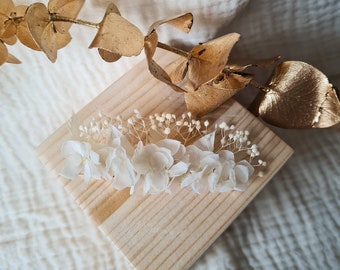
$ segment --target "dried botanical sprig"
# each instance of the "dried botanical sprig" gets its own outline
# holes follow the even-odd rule
[[[340,103],[337,94],[325,75],[313,67],[305,63],[294,61],[284,62],[277,66],[268,85],[262,85],[253,80],[253,75],[245,72],[246,68],[253,66],[266,66],[276,62],[278,57],[253,62],[244,64],[228,62],[230,52],[241,36],[237,33],[231,33],[195,46],[189,52],[159,42],[157,31],[159,26],[164,24],[172,26],[184,32],[189,32],[193,22],[193,15],[189,13],[157,21],[151,25],[145,38],[138,27],[122,17],[116,5],[110,3],[101,22],[95,23],[77,19],[78,14],[86,0],[50,0],[47,6],[41,3],[35,3],[29,6],[15,6],[12,0],[0,0],[0,65],[6,62],[11,63],[21,63],[18,59],[9,53],[6,45],[13,45],[18,39],[29,48],[36,50],[42,50],[52,62],[56,61],[58,50],[68,44],[71,40],[69,29],[73,23],[98,28],[98,31],[89,48],[97,48],[100,55],[105,61],[112,62],[116,61],[122,56],[129,56],[138,55],[144,47],[149,70],[154,77],[170,86],[173,90],[184,93],[187,109],[194,115],[198,117],[213,111],[243,88],[250,84],[262,90],[255,100],[251,108],[255,115],[259,115],[266,121],[271,124],[286,128],[321,128],[333,126],[340,122]],[[157,48],[165,49],[181,57],[163,69],[155,60],[154,55]]]

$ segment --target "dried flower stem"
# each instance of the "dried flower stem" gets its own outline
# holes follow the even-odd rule
[[[50,17],[51,21],[59,21],[68,22],[85,26],[89,26],[90,27],[99,29],[100,26],[99,23],[95,23],[79,19],[67,17],[56,15],[58,14],[50,14]]]
[[[168,45],[160,42],[158,42],[157,47],[158,47],[171,52],[177,54],[186,58],[189,58],[190,57],[190,53],[187,52],[182,50]]]
[[[269,89],[268,87],[261,84],[253,80],[251,80],[250,83],[250,85],[264,92],[264,93],[268,93],[270,91],[270,87]]]

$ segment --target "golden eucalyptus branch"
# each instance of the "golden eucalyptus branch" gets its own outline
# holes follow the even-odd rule
[[[71,40],[69,29],[74,24],[86,26],[98,29],[96,35],[88,48],[97,48],[100,56],[107,62],[113,62],[124,56],[128,57],[140,54],[144,50],[150,73],[156,78],[169,86],[174,90],[183,93],[188,110],[198,117],[214,110],[235,94],[249,85],[261,90],[252,105],[252,112],[271,124],[286,128],[322,128],[337,125],[340,121],[340,102],[334,88],[323,73],[306,63],[295,61],[288,61],[277,64],[279,57],[275,57],[246,64],[229,63],[228,58],[233,47],[238,41],[241,36],[237,33],[231,33],[195,46],[188,52],[158,41],[157,28],[164,24],[174,27],[183,32],[189,32],[193,22],[193,15],[189,13],[170,18],[157,21],[151,25],[146,35],[141,32],[139,28],[124,18],[114,4],[109,4],[101,22],[96,23],[76,18],[84,4],[85,0],[49,0],[47,6],[38,2],[28,6],[15,6],[12,0],[0,0],[0,65],[6,63],[20,63],[20,61],[8,52],[7,45],[14,45],[18,38],[26,46],[34,50],[43,51],[52,62],[56,61],[58,50],[66,46]],[[262,85],[253,80],[253,75],[246,72],[247,67],[254,66],[259,68],[275,64],[276,68],[267,85]],[[165,69],[156,62],[154,55],[157,47],[182,56]]]

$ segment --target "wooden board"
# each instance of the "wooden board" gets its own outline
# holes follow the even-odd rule
[[[61,146],[70,136],[66,122],[38,148],[38,154],[49,169],[53,171],[66,190],[107,236],[125,255],[137,269],[187,269],[214,241],[221,234],[274,175],[292,154],[292,149],[251,114],[232,99],[216,112],[209,115],[210,121],[225,121],[229,124],[236,124],[237,129],[248,129],[251,133],[251,140],[258,144],[262,157],[268,164],[263,178],[253,176],[245,192],[213,193],[205,195],[198,195],[188,190],[176,187],[172,195],[165,194],[144,196],[138,191],[130,197],[128,190],[118,191],[112,188],[109,182],[102,181],[93,181],[85,185],[81,180],[67,181],[58,176],[62,159],[60,152]],[[145,115],[156,112],[170,112],[179,115],[185,111],[184,99],[182,94],[174,92],[162,83],[156,80],[148,73],[146,63],[142,62],[136,66],[81,110],[77,115],[80,120],[88,120],[100,111],[113,116],[120,115],[125,118],[132,116],[134,107]],[[171,54],[161,54],[158,60],[164,65],[174,58]]]

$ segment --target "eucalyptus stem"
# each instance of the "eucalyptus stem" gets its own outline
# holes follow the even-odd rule
[[[187,52],[177,48],[171,46],[160,42],[158,42],[157,47],[161,48],[165,50],[169,51],[184,57],[186,58],[190,58],[190,53]]]
[[[249,85],[254,87],[260,90],[265,93],[269,92],[271,90],[270,88],[259,83],[253,80],[251,80],[249,84]]]
[[[51,14],[50,17],[51,21],[57,21],[68,22],[85,26],[90,26],[88,27],[97,28],[98,30],[99,26],[100,28],[99,23],[95,23],[79,19],[67,17],[56,15],[58,14]]]

